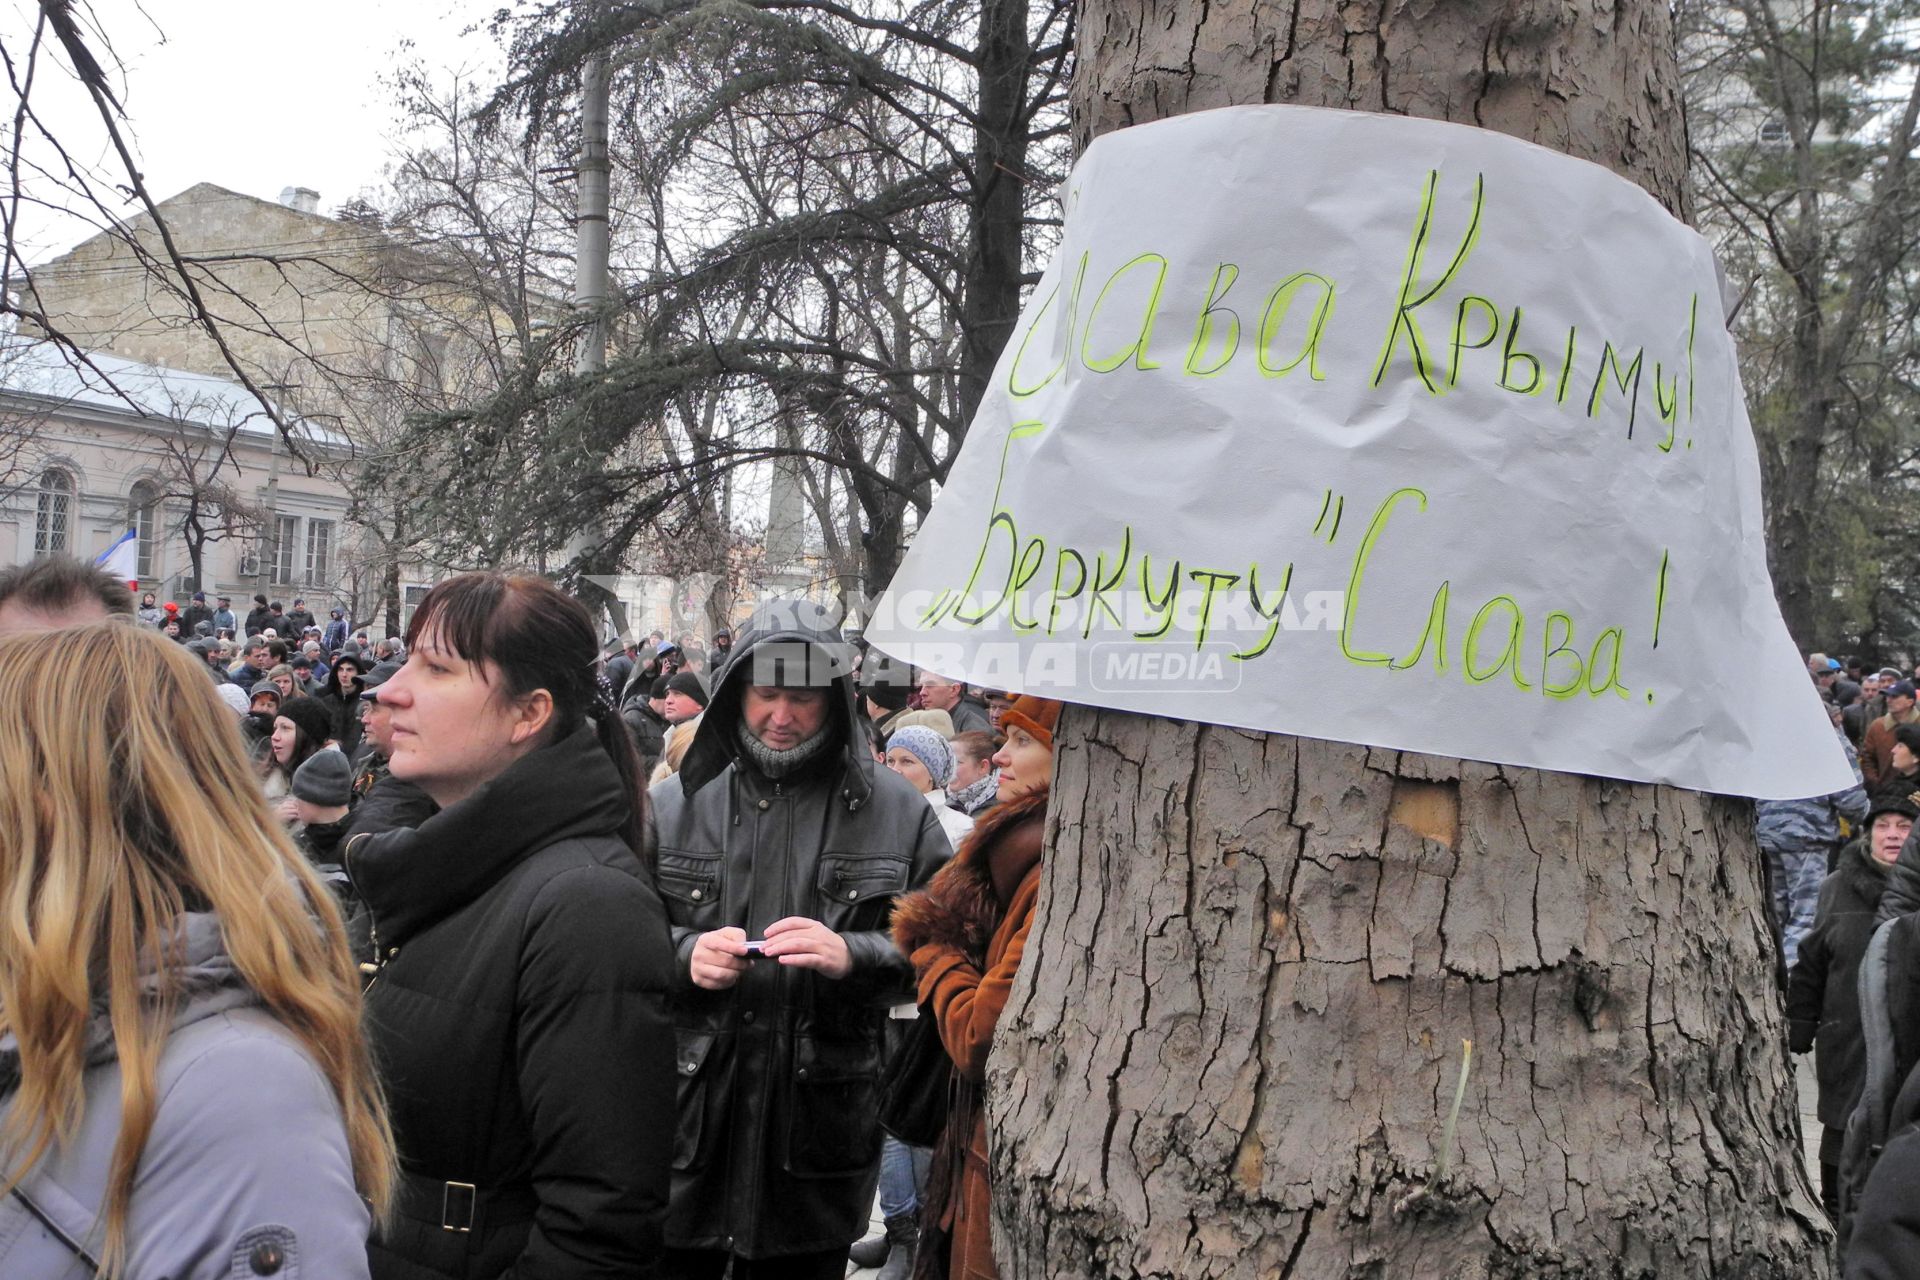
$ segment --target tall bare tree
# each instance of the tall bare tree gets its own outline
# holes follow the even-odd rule
[[[218,281],[180,249],[145,182],[113,77],[121,68],[105,25],[87,0],[37,0],[19,33],[0,39],[0,67],[6,82],[4,129],[0,135],[8,186],[0,196],[0,320],[58,343],[75,367],[83,366],[116,392],[121,390],[88,357],[82,343],[66,333],[41,298],[28,262],[27,224],[43,210],[81,219],[117,240],[154,291],[171,300],[184,322],[201,332],[217,352],[224,369],[260,402],[297,454],[298,446],[289,424],[262,389],[258,367],[240,357],[210,296],[218,296]],[[92,127],[56,131],[44,108],[50,81],[75,81],[93,108]],[[139,227],[120,213],[130,199],[139,212]]]
[[[189,567],[187,589],[195,592],[206,586],[206,556],[211,545],[230,540],[256,542],[262,537],[272,515],[253,494],[239,485],[243,472],[234,455],[234,443],[243,428],[250,420],[268,421],[263,413],[240,411],[232,401],[200,397],[171,397],[167,417],[155,423],[159,456],[149,478],[155,509],[148,516],[160,538],[177,532],[186,546]]]
[[[818,492],[852,500],[851,540],[870,583],[884,583],[955,451],[992,359],[1016,313],[1028,246],[1048,232],[1042,208],[1063,151],[1063,75],[1069,51],[1066,0],[897,0],[855,7],[824,0],[690,0],[600,7],[540,3],[506,26],[514,71],[485,118],[517,135],[532,154],[564,144],[574,124],[567,110],[587,50],[613,52],[615,348],[604,374],[584,379],[537,362],[499,398],[421,428],[463,432],[476,473],[532,467],[531,501],[542,504],[538,538],[563,545],[576,527],[611,509],[618,515],[599,545],[624,549],[659,522],[682,523],[681,505],[711,508],[726,475],[778,459],[834,472]],[[437,488],[458,503],[472,491],[451,471]]]
[[[1750,819],[1742,803],[1682,791],[1070,708],[1059,740],[1041,905],[990,1063],[989,1108],[999,1258],[1008,1277],[1325,1277],[1826,1276],[1825,1229],[1804,1169]],[[1612,0],[1595,10],[1487,3],[1438,9],[1311,0],[1223,0],[1171,7],[1146,0],[1084,0],[1073,104],[1077,138],[1202,107],[1272,101],[1421,115],[1493,128],[1592,159],[1638,181],[1671,210],[1684,211],[1686,164],[1669,9],[1657,0]],[[1457,1126],[1447,1112],[1464,1075]]]

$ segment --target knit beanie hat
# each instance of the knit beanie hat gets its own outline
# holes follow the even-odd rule
[[[858,687],[867,700],[887,711],[899,711],[907,706],[912,692],[913,672],[911,667],[896,662],[882,654],[870,650],[862,662]]]
[[[1038,741],[1051,748],[1053,744],[1053,735],[1062,707],[1060,702],[1029,695],[1021,695],[1001,717],[1001,726],[1003,730],[1016,725]]]
[[[317,745],[328,740],[333,734],[332,717],[324,706],[314,698],[303,697],[286,700],[278,711],[279,716],[287,719],[297,727],[309,742]]]
[[[949,742],[956,734],[956,727],[948,712],[934,709],[922,708],[894,713],[887,723],[889,734],[910,726],[918,726],[928,728]]]
[[[897,729],[887,737],[886,750],[903,749],[911,753],[926,767],[935,787],[944,789],[951,780],[954,766],[953,755],[949,743],[931,728],[915,725]]]
[[[668,690],[680,693],[695,700],[703,708],[708,705],[708,693],[694,672],[683,670],[670,677],[667,681]]]
[[[215,691],[222,701],[237,714],[243,716],[250,711],[250,699],[238,686],[229,683],[216,686]]]
[[[649,688],[649,699],[655,699],[664,698],[671,688],[671,678],[666,676],[659,676],[654,679]]]
[[[294,774],[291,787],[292,794],[299,799],[315,805],[329,808],[348,805],[351,795],[351,767],[345,755],[337,749],[328,748],[316,752],[300,765]]]
[[[280,688],[269,680],[263,679],[252,686],[249,692],[249,699],[266,694],[273,696],[277,704],[283,698]]]

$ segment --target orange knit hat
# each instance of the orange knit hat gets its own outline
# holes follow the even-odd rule
[[[1053,744],[1053,733],[1063,706],[1060,702],[1029,695],[1020,695],[1001,717],[1001,726],[1003,730],[1016,725],[1038,741],[1051,748]]]

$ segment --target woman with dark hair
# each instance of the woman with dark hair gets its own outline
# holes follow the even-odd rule
[[[675,1122],[675,1040],[664,1006],[674,962],[664,910],[642,863],[647,820],[632,739],[598,682],[596,632],[584,607],[543,579],[481,572],[442,581],[418,606],[407,637],[408,661],[377,690],[391,717],[390,774],[423,790],[439,809],[416,828],[350,835],[345,854],[350,877],[371,910],[378,969],[367,991],[369,1033],[389,1091],[402,1171],[391,1225],[369,1245],[374,1280],[507,1276],[625,1277],[648,1273],[659,1251]]]
[[[304,762],[330,742],[331,722],[326,713],[309,699],[300,699],[279,706],[264,727],[266,731],[255,747],[267,799],[281,803],[280,816],[285,820],[291,816],[283,801],[290,793],[293,775]]]

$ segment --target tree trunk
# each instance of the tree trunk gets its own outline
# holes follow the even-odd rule
[[[1026,169],[1030,122],[1026,113],[1032,50],[1028,32],[1029,0],[982,0],[976,49],[979,88],[965,276],[959,317],[963,343],[959,373],[959,421],[970,423],[1020,309]]]
[[[1062,719],[1040,912],[997,1040],[988,1084],[998,1257],[1008,1280],[1093,1276],[1344,1278],[1827,1276],[1827,1230],[1805,1171],[1757,857],[1745,803],[1682,791],[1078,709]],[[1657,0],[1403,8],[1313,0],[1086,0],[1075,99],[1077,137],[1202,107],[1277,100],[1422,115],[1493,127],[1609,165],[1680,209],[1685,165],[1668,10]],[[1450,1149],[1442,1139],[1463,1068],[1463,1040],[1473,1049]]]

